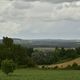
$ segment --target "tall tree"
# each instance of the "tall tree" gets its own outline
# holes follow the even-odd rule
[[[3,44],[8,47],[11,47],[13,44],[13,39],[7,37],[3,37]]]

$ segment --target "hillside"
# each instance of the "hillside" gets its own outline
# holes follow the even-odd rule
[[[59,66],[57,67],[61,68],[64,68],[68,66],[68,65],[72,65],[74,63],[78,63],[76,64],[80,65],[80,56],[79,58],[66,62],[58,64],[48,66],[51,67]]]
[[[22,46],[36,48],[55,48],[56,46],[59,47],[69,48],[73,48],[80,47],[80,40],[71,40],[57,39],[37,39],[33,40],[15,40],[14,43],[16,43],[17,45],[17,43],[22,45]]]
[[[23,46],[24,47],[38,48],[51,48],[60,47],[69,48],[73,48],[80,47],[80,40],[72,40],[58,39],[37,39],[27,40],[15,38],[13,38],[15,44],[19,44]],[[2,43],[2,40],[0,40],[0,43]]]
[[[13,39],[15,44],[20,44],[25,47],[39,48],[55,48],[56,46],[59,47],[69,48],[73,48],[80,47],[80,40],[72,40],[58,39],[34,39],[30,40],[18,39]]]

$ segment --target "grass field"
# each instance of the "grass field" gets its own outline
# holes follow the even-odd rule
[[[72,70],[73,71],[67,70],[69,71],[61,70],[63,71],[59,70],[55,71],[57,70],[45,70],[31,69],[19,69],[17,70],[12,74],[9,76],[8,76],[1,72],[3,71],[0,71],[0,80],[80,80],[80,71]]]

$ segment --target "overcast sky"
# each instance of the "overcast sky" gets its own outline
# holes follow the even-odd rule
[[[54,38],[59,39],[80,39],[80,0],[0,0],[0,39],[3,36],[7,36],[16,38],[31,39],[39,38],[41,39],[45,38],[43,39],[56,39]]]

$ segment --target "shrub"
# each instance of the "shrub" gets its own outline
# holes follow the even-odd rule
[[[67,67],[63,69],[67,69],[69,70],[73,67],[71,65],[67,65]]]
[[[80,65],[78,65],[78,70],[80,70]]]
[[[32,67],[36,67],[36,63],[31,59],[28,59],[27,66],[27,67],[31,68]]]
[[[42,69],[45,69],[45,66],[43,64]]]
[[[59,69],[59,67],[57,66],[55,66],[54,69]]]
[[[78,68],[78,64],[77,63],[73,63],[72,68],[72,69],[77,70]]]
[[[5,59],[7,60],[3,60],[1,64],[1,68],[4,73],[8,75],[9,73],[13,73],[13,72],[15,69],[15,62],[14,64],[13,60],[11,60]]]

